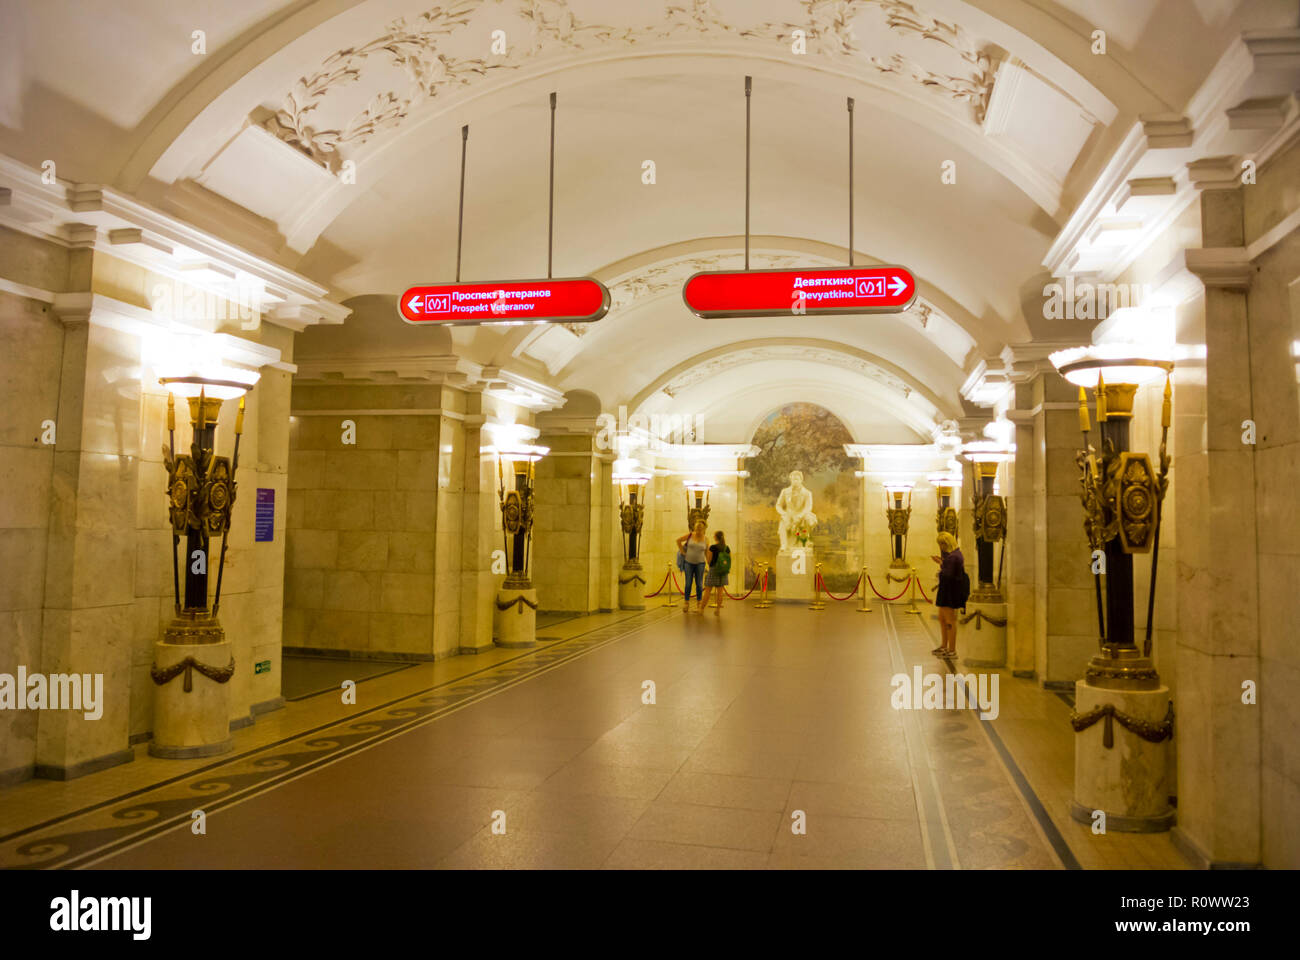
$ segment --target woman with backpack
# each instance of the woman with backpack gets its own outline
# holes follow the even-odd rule
[[[720,616],[722,599],[725,594],[724,587],[728,584],[731,561],[731,556],[722,531],[716,531],[714,535],[714,544],[708,548],[708,563],[704,580],[703,605],[700,612],[707,608],[711,594],[716,589],[718,593],[717,603],[714,609],[715,616]]]
[[[938,589],[935,600],[941,628],[942,641],[940,646],[931,651],[932,655],[945,659],[956,659],[957,610],[965,607],[969,594],[969,579],[964,568],[964,558],[952,535],[946,532],[939,534],[937,540],[942,556],[932,556],[933,560],[940,564]]]

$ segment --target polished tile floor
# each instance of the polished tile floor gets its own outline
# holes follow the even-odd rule
[[[1000,673],[1001,714],[989,722],[970,711],[894,710],[890,678],[897,673],[943,673],[945,666],[928,655],[936,625],[898,605],[879,605],[868,615],[839,603],[820,613],[792,604],[765,610],[730,603],[720,617],[663,609],[570,619],[538,632],[553,637],[532,651],[502,651],[417,666],[359,681],[356,707],[329,692],[297,702],[238,733],[235,754],[207,761],[140,760],[72,783],[34,781],[0,792],[0,866],[192,868],[1019,868],[1184,866],[1165,835],[1096,837],[1066,816],[1073,756],[1067,704],[1029,682]],[[196,810],[204,810],[204,833],[194,831]]]

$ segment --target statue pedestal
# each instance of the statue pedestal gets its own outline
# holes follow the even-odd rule
[[[526,587],[504,585],[496,594],[493,615],[493,641],[499,646],[509,648],[527,648],[536,646],[535,622],[538,604],[536,590],[530,585]]]
[[[1075,735],[1074,792],[1070,815],[1079,822],[1092,824],[1095,810],[1105,812],[1107,832],[1158,832],[1171,829],[1175,814],[1168,801],[1167,766],[1168,739],[1153,743],[1129,731],[1114,717],[1102,717]],[[1158,726],[1165,718],[1170,704],[1169,687],[1161,685],[1151,690],[1100,686],[1085,679],[1076,682],[1076,716],[1107,706],[1131,719]],[[1109,721],[1113,746],[1107,748],[1104,741]]]
[[[1005,667],[1007,646],[1006,639],[1008,617],[1007,604],[1002,601],[993,602],[970,599],[967,603],[965,617],[958,613],[958,644],[965,652],[963,659],[964,665],[972,667]]]
[[[778,553],[775,565],[776,581],[774,590],[769,592],[769,596],[780,601],[797,601],[806,602],[812,600],[815,592],[815,559],[813,546],[797,547]]]
[[[148,750],[150,755],[167,758],[187,758],[213,756],[231,751],[235,745],[230,733],[230,679],[233,644],[210,617],[182,617],[173,622],[165,632],[165,639],[155,642],[153,667],[156,677],[167,677],[160,684],[155,678],[153,730]],[[190,640],[193,632],[202,628],[221,638],[218,642],[167,642],[171,640]],[[215,680],[204,673],[217,675]]]
[[[646,580],[640,563],[633,565],[625,563],[619,575],[618,600],[620,609],[627,610],[646,610],[645,596]]]

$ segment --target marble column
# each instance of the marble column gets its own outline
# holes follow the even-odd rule
[[[462,654],[483,652],[493,646],[492,626],[497,577],[492,571],[491,557],[500,540],[494,528],[494,517],[498,511],[494,458],[479,451],[489,443],[483,427],[487,419],[483,406],[483,384],[464,387],[465,401],[462,520],[461,524],[459,650]]]
[[[1206,362],[1204,396],[1204,442],[1182,448],[1172,485],[1179,499],[1180,526],[1178,680],[1180,699],[1175,743],[1178,749],[1178,823],[1173,838],[1196,861],[1223,864],[1252,864],[1260,862],[1260,816],[1261,710],[1243,703],[1242,683],[1260,680],[1260,530],[1257,446],[1243,442],[1243,422],[1265,420],[1266,407],[1252,405],[1252,354],[1264,348],[1254,337],[1248,299],[1253,270],[1243,257],[1231,255],[1244,242],[1241,190],[1205,192],[1202,197],[1202,251],[1188,251],[1188,266],[1204,283]],[[1294,476],[1275,495],[1293,498]]]
[[[40,661],[45,672],[72,672],[102,677],[102,714],[94,718],[73,710],[42,711],[37,726],[36,775],[58,779],[67,779],[133,759],[129,746],[130,652],[134,629],[137,480],[140,452],[140,349],[138,336],[116,329],[110,301],[86,293],[56,297],[54,309],[65,325],[53,475],[53,489],[45,567],[44,608]]]

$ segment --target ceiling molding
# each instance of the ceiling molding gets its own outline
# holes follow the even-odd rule
[[[1300,27],[1243,33],[1234,40],[1188,103],[1184,115],[1146,117],[1135,124],[1049,249],[1043,263],[1054,276],[1085,275],[1111,282],[1130,266],[1204,190],[1239,187],[1244,159],[1261,166],[1300,129],[1300,110],[1292,93],[1300,87]]]

